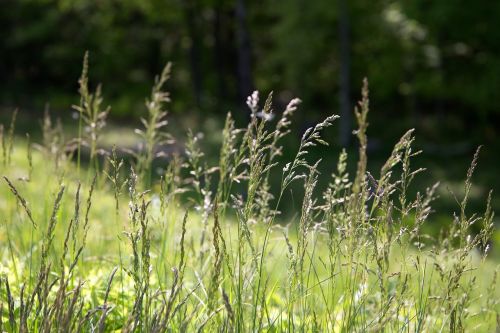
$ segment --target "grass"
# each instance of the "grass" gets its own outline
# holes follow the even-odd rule
[[[43,122],[43,142],[37,146],[14,137],[15,119],[1,131],[3,188],[0,200],[0,282],[0,331],[15,332],[61,331],[124,332],[204,331],[236,332],[257,331],[328,331],[337,332],[360,331],[415,332],[432,331],[495,331],[499,316],[496,264],[488,256],[493,230],[493,215],[490,198],[484,198],[484,213],[470,212],[467,206],[480,149],[473,157],[460,196],[456,195],[457,212],[439,234],[425,234],[438,184],[409,195],[414,179],[425,170],[412,167],[418,151],[413,151],[414,133],[410,129],[398,142],[377,175],[367,171],[368,83],[364,83],[361,100],[355,112],[358,123],[357,137],[360,144],[355,172],[349,175],[348,154],[342,151],[327,186],[318,186],[320,160],[313,160],[310,151],[326,144],[321,134],[336,122],[333,115],[305,131],[293,159],[282,163],[282,139],[288,135],[292,118],[301,101],[294,98],[275,121],[271,94],[261,106],[257,91],[247,99],[251,119],[246,127],[238,128],[229,113],[226,120],[217,164],[212,166],[200,146],[201,137],[189,133],[183,156],[172,155],[158,182],[152,178],[152,164],[158,155],[157,147],[167,139],[164,103],[170,100],[163,88],[170,73],[168,65],[156,82],[149,100],[143,129],[138,131],[144,142],[143,149],[131,153],[131,164],[122,161],[116,149],[103,153],[99,147],[109,109],[102,111],[99,91],[94,98],[88,91],[87,68],[84,64],[80,90],[82,98],[77,138],[67,138],[61,126],[46,115]],[[296,215],[284,221],[279,209],[293,185],[302,187]],[[81,150],[90,146],[90,163],[84,167]]]

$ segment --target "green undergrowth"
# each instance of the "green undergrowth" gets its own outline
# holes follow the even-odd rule
[[[158,148],[175,142],[168,134],[165,107],[171,98],[163,89],[171,71],[168,65],[158,78],[146,103],[145,118],[136,132],[142,141],[141,149],[123,152],[102,150],[100,142],[110,108],[103,107],[100,87],[92,94],[87,77],[88,67],[85,59],[80,85],[78,133],[71,139],[47,113],[43,121],[43,142],[35,143],[14,137],[15,120],[1,128],[2,154],[0,172],[3,177],[0,201],[0,331],[15,332],[155,332],[176,331],[237,332],[257,331],[344,332],[357,331],[398,332],[459,331],[495,331],[499,315],[496,263],[486,257],[490,251],[494,217],[489,198],[485,198],[484,213],[469,212],[467,204],[479,155],[479,148],[466,174],[462,193],[455,195],[457,212],[439,234],[425,234],[438,184],[409,196],[412,180],[425,170],[412,168],[412,161],[420,153],[413,150],[414,131],[404,133],[378,174],[367,172],[368,83],[364,83],[361,100],[355,110],[358,128],[355,134],[359,142],[356,173],[347,174],[347,153],[341,152],[326,189],[318,190],[318,160],[310,160],[309,149],[327,144],[321,136],[338,118],[332,115],[306,131],[292,161],[282,162],[282,140],[289,132],[290,122],[301,100],[293,99],[282,113],[273,111],[272,94],[262,104],[256,91],[247,100],[251,118],[247,126],[239,129],[229,113],[226,119],[217,165],[209,165],[200,145],[202,137],[188,132],[183,155],[170,155],[158,181],[152,176],[153,162],[165,152]],[[296,214],[287,221],[280,220],[279,206],[293,184],[303,186]],[[271,177],[279,177],[280,188],[271,187]],[[130,165],[120,158],[128,153]]]

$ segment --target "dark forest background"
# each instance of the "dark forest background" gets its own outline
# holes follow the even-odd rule
[[[500,87],[500,2],[453,0],[446,1],[328,0],[303,1],[190,0],[2,0],[0,14],[0,81],[1,101],[4,106],[25,106],[35,109],[49,101],[56,110],[74,102],[83,53],[90,50],[92,82],[103,82],[105,97],[113,107],[114,117],[130,117],[139,113],[154,76],[168,59],[174,63],[173,91],[173,112],[205,112],[224,115],[227,110],[241,107],[251,90],[274,91],[278,102],[285,103],[292,96],[300,96],[309,117],[333,113],[350,114],[352,105],[357,98],[362,78],[366,76],[370,80],[372,105],[381,119],[409,124],[438,139],[474,134],[489,141],[497,138],[496,123],[500,114],[497,98]],[[345,144],[349,135],[346,131],[341,136]]]

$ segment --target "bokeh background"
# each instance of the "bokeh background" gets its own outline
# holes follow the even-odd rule
[[[102,83],[105,103],[112,106],[107,137],[108,142],[118,139],[124,145],[136,144],[131,128],[139,126],[139,118],[145,111],[144,102],[155,76],[167,61],[173,62],[173,75],[168,87],[173,97],[169,107],[172,132],[182,139],[187,129],[204,132],[207,156],[215,155],[225,114],[231,110],[241,125],[247,120],[246,97],[256,88],[264,96],[274,90],[274,108],[279,113],[292,97],[300,97],[303,103],[296,117],[294,134],[287,143],[291,155],[304,129],[325,116],[334,113],[341,116],[334,129],[326,134],[331,146],[323,161],[323,173],[326,178],[332,170],[341,147],[347,147],[350,153],[351,166],[355,168],[356,146],[352,113],[364,77],[369,78],[371,106],[369,136],[370,169],[375,174],[397,139],[409,128],[416,128],[416,148],[425,151],[416,159],[417,166],[426,166],[427,173],[416,180],[415,191],[438,181],[442,182],[440,199],[436,207],[435,221],[447,220],[458,207],[449,190],[460,193],[468,165],[477,146],[484,145],[471,196],[470,210],[483,210],[489,188],[500,191],[499,163],[500,107],[498,100],[500,89],[500,2],[455,0],[440,1],[420,0],[391,1],[385,0],[285,0],[1,0],[0,8],[0,121],[7,121],[14,107],[20,108],[18,132],[39,132],[39,119],[47,106],[71,128],[72,104],[78,103],[78,81],[84,51],[90,51],[90,77],[92,85]],[[500,196],[493,194],[493,208],[500,209]],[[293,212],[293,199],[288,210]]]

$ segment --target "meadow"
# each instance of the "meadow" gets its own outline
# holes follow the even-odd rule
[[[78,133],[69,138],[61,125],[47,113],[42,121],[43,137],[39,144],[15,135],[16,115],[1,128],[0,267],[0,332],[255,332],[371,332],[491,332],[498,330],[499,314],[496,260],[488,258],[494,226],[490,195],[484,198],[484,212],[471,212],[467,206],[480,149],[472,156],[470,168],[464,171],[463,191],[453,194],[458,209],[438,234],[425,233],[439,184],[408,194],[416,177],[424,177],[425,170],[412,167],[420,152],[413,149],[414,131],[408,130],[396,144],[377,175],[367,171],[369,93],[366,79],[355,113],[358,128],[355,133],[359,145],[355,174],[348,174],[346,151],[341,153],[326,190],[318,190],[319,160],[312,159],[309,151],[328,144],[321,135],[335,125],[337,116],[332,115],[305,131],[292,160],[283,162],[282,140],[290,133],[290,125],[301,100],[293,98],[284,110],[273,111],[272,93],[263,101],[257,92],[248,97],[249,124],[238,128],[230,113],[226,117],[217,164],[209,164],[200,144],[201,137],[188,132],[183,145],[184,153],[167,155],[159,147],[175,141],[169,134],[166,109],[170,98],[164,87],[171,73],[169,64],[159,75],[146,102],[146,112],[136,131],[142,142],[141,150],[123,151],[117,147],[105,151],[100,144],[110,110],[105,106],[99,89],[89,90],[87,56],[80,80],[80,104],[76,105]],[[297,213],[284,220],[278,207],[292,186],[300,186]],[[153,166],[158,157],[168,161],[163,170]],[[279,180],[279,187],[271,186],[271,178]]]

